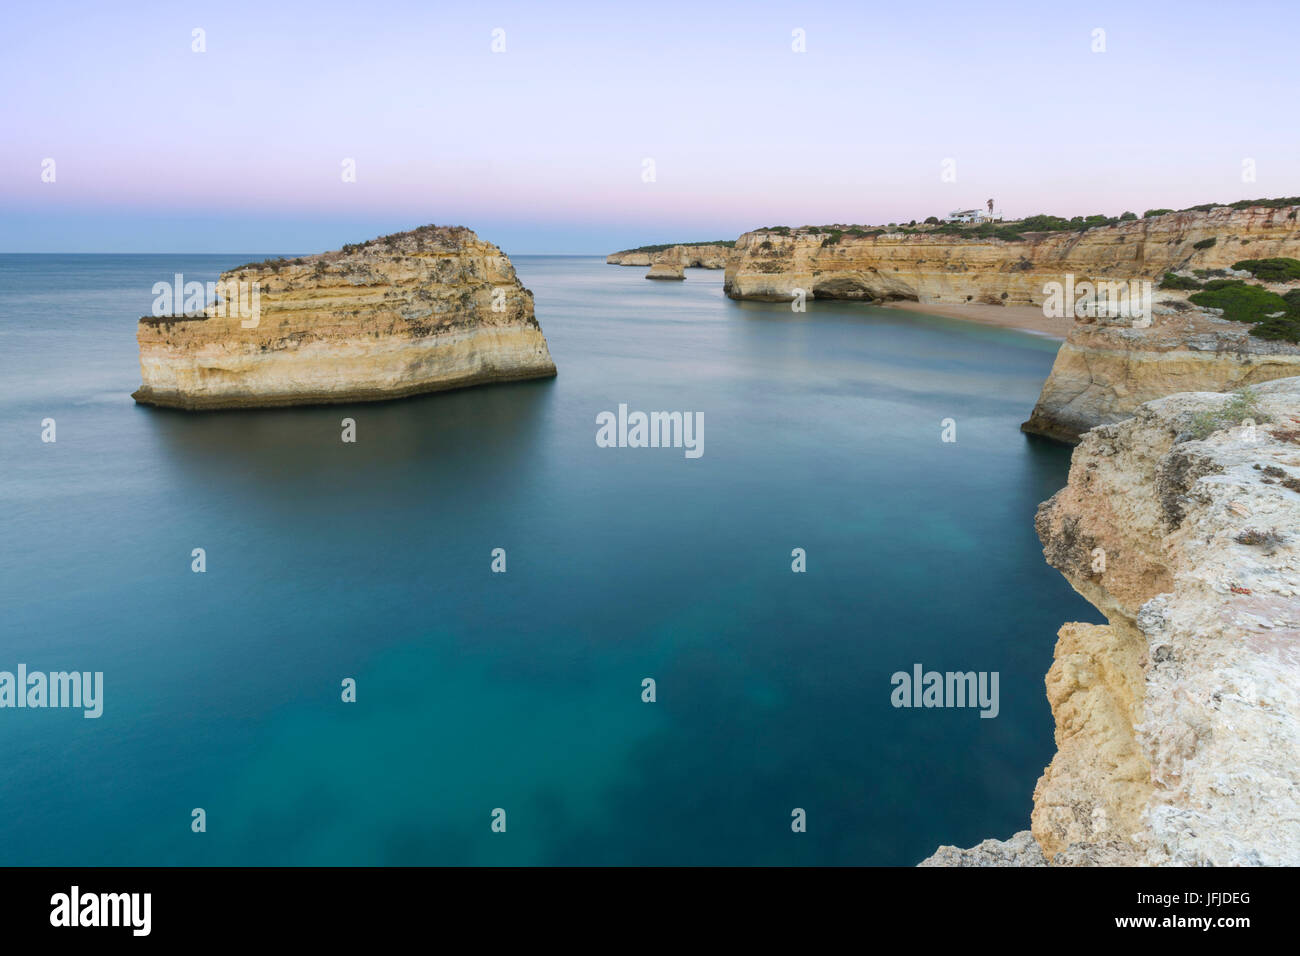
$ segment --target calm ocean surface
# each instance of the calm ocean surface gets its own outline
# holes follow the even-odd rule
[[[560,371],[556,380],[464,390],[386,404],[195,415],[137,407],[136,318],[150,311],[153,285],[179,272],[204,282],[250,255],[0,256],[0,669],[103,671],[104,714],[92,721],[76,710],[0,710],[0,864],[913,864],[943,843],[969,844],[1027,827],[1033,785],[1054,750],[1043,681],[1061,622],[1100,619],[1043,560],[1032,522],[1036,505],[1064,484],[1069,451],[1020,434],[1057,344],[1015,332],[849,304],[738,304],[723,297],[720,273],[689,269],[686,283],[656,283],[592,257],[514,257]],[[704,412],[704,457],[688,461],[678,449],[598,449],[595,416],[622,403],[634,409]],[[1000,672],[1000,713],[891,707],[891,673],[925,668]],[[357,419],[358,443],[340,442],[340,418]],[[494,547],[507,549],[508,573],[489,573]],[[807,549],[808,573],[790,573],[793,547]],[[957,443],[939,441],[943,418],[957,419]],[[357,679],[357,703],[339,701],[343,678]],[[656,679],[658,702],[641,702],[641,678]],[[57,420],[57,443],[41,443],[42,419]],[[807,810],[807,833],[790,832],[794,807]],[[190,572],[195,547],[207,549],[207,573]],[[194,807],[207,811],[207,833],[190,832]],[[491,833],[491,812],[506,809],[507,833]]]

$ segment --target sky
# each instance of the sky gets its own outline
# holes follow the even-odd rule
[[[912,2],[738,3],[456,2],[191,2],[43,3],[8,4],[0,44],[0,252],[314,252],[431,222],[468,226],[509,253],[603,253],[646,243],[731,238],[760,225],[906,222],[994,200],[1006,218],[1045,212],[1067,216],[1300,194],[1300,71],[1294,68],[1300,5],[1293,2]]]

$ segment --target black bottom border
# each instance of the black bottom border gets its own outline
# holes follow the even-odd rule
[[[734,939],[749,934],[814,941],[841,929],[855,936],[904,933],[923,945],[948,940],[967,943],[1049,933],[1073,940],[1130,935],[1182,940],[1192,935],[1229,940],[1258,929],[1285,930],[1297,874],[1295,869],[1224,870],[1194,869],[773,869],[757,868],[643,869],[522,868],[0,868],[0,926],[7,942],[34,937],[93,946],[131,941],[241,941],[279,938],[302,942],[399,941],[414,930],[460,929],[485,939],[521,934],[611,941],[610,931],[655,938],[672,929],[713,929]],[[118,916],[119,926],[53,925],[71,922],[72,886],[81,907],[75,922]],[[148,935],[143,934],[144,896],[128,901],[117,894],[149,894]]]

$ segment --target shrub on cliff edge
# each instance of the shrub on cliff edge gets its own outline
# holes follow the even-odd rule
[[[1283,282],[1300,280],[1300,260],[1286,257],[1273,257],[1274,258],[1240,260],[1232,265],[1234,269],[1247,271],[1260,280],[1272,282]]]
[[[1300,343],[1300,319],[1292,316],[1283,316],[1265,319],[1254,326],[1250,332],[1252,336],[1267,340],[1284,341]]]
[[[1238,210],[1254,207],[1275,208],[1282,208],[1295,205],[1300,205],[1300,195],[1291,197],[1282,197],[1274,199],[1264,199],[1242,200],[1229,204],[1230,208]]]
[[[1238,425],[1249,419],[1257,424],[1269,421],[1271,417],[1258,407],[1258,394],[1248,387],[1235,392],[1227,403],[1214,409],[1197,412],[1192,418],[1188,434],[1195,440],[1201,440],[1220,430]]]
[[[1273,313],[1286,313],[1289,305],[1281,296],[1260,287],[1233,280],[1213,280],[1200,291],[1192,294],[1188,300],[1198,305],[1223,310],[1223,317],[1232,321],[1251,322],[1260,322]]]
[[[1159,284],[1158,288],[1168,290],[1197,290],[1201,288],[1201,284],[1194,279],[1187,277],[1177,275],[1167,271]]]

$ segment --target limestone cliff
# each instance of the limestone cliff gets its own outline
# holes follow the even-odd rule
[[[965,238],[930,230],[854,236],[849,230],[765,229],[742,235],[725,272],[724,289],[731,298],[786,301],[800,288],[810,298],[1042,306],[1050,283],[1159,281],[1166,272],[1192,268],[1221,270],[1244,258],[1300,257],[1300,206],[1257,205],[1239,209],[1226,207],[1170,213],[1081,230],[1024,234],[1019,241]],[[1150,328],[1137,328],[1104,321],[1076,322],[1023,430],[1072,443],[1088,428],[1125,419],[1143,402],[1180,391],[1225,390],[1300,373],[1300,347],[1249,336],[1249,325],[1222,320],[1176,301],[1182,310],[1159,309]]]
[[[1021,427],[1025,431],[1072,443],[1091,427],[1120,421],[1132,415],[1139,404],[1182,391],[1227,391],[1279,378],[1300,375],[1300,345],[1252,337],[1249,324],[1220,319],[1199,310],[1176,312],[1157,306],[1150,327],[1137,328],[1120,321],[1075,322],[1057,357],[1029,419]]]
[[[1075,450],[1067,486],[1039,508],[1036,524],[1048,562],[1107,617],[1107,625],[1071,623],[1062,627],[1046,685],[1056,725],[1057,754],[1035,787],[1031,834],[1044,855],[1056,865],[1300,865],[1300,377],[1257,385],[1253,398],[1201,392],[1173,395],[1142,405],[1129,420],[1091,430]],[[1033,860],[1015,841],[963,851],[945,848],[930,861],[941,866],[973,859],[1005,864]]]
[[[609,254],[606,258],[606,264],[629,266],[652,266],[658,261],[668,262],[675,258],[680,261],[681,267],[686,268],[724,269],[732,250],[729,246],[720,244],[684,244],[671,246],[661,249],[648,249],[628,250]]]
[[[811,299],[906,300],[921,302],[976,302],[997,305],[1039,305],[1045,300],[1044,286],[1069,274],[1079,281],[1158,279],[1164,272],[1184,268],[1224,268],[1241,259],[1281,256],[1300,258],[1300,206],[1243,208],[1217,207],[1207,211],[1177,212],[1078,231],[1026,233],[1021,241],[964,238],[931,231],[900,231],[855,235],[846,227],[834,233],[804,229],[764,229],[742,234],[727,262],[723,287],[731,298],[788,301],[799,288]],[[1196,249],[1196,243],[1215,239],[1208,248]]]
[[[198,315],[141,318],[137,329],[143,384],[133,397],[141,403],[195,410],[381,400],[477,384],[551,376],[557,372],[534,313],[532,293],[523,287],[506,255],[465,228],[428,226],[333,252],[243,266],[222,275],[222,283],[257,283],[259,309],[252,319],[236,311],[229,297]]]

